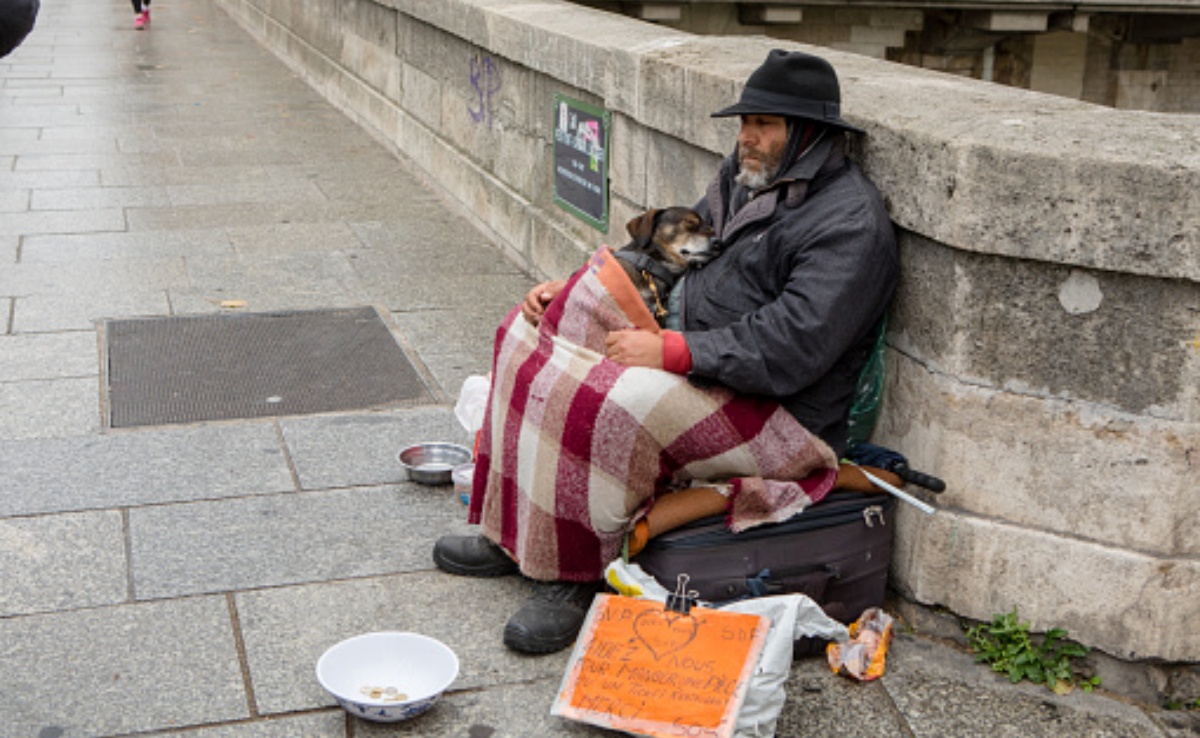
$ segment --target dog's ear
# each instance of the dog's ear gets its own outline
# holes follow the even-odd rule
[[[657,217],[661,210],[657,209],[653,209],[648,211],[637,217],[630,220],[627,224],[627,230],[634,242],[639,248],[643,248],[651,242]]]

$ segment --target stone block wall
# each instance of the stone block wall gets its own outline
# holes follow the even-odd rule
[[[891,322],[886,405],[875,440],[905,452],[914,467],[939,475],[949,483],[932,518],[902,505],[892,581],[905,598],[983,620],[1016,607],[1037,628],[1066,627],[1073,637],[1121,659],[1200,663],[1200,632],[1192,626],[1200,597],[1200,496],[1194,488],[1200,453],[1200,117],[1132,113],[968,80],[830,50],[811,49],[831,59],[842,78],[845,116],[868,132],[852,152],[879,185],[901,236],[904,274]],[[702,37],[555,0],[218,0],[220,4],[324,95],[452,198],[513,259],[535,275],[563,277],[601,243],[624,243],[623,223],[645,207],[694,202],[735,137],[736,123],[707,116],[737,97],[741,82],[779,42],[757,37]],[[601,234],[553,204],[551,105],[556,92],[611,110],[611,227]]]

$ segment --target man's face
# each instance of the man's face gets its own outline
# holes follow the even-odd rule
[[[738,155],[740,170],[737,178],[737,182],[752,189],[761,189],[773,178],[780,166],[788,135],[786,119],[782,116],[756,114],[741,116],[741,126],[738,136]]]

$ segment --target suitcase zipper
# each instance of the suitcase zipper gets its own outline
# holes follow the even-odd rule
[[[882,524],[886,524],[883,505],[871,505],[861,509],[856,505],[847,509],[823,509],[816,511],[811,507],[789,520],[782,523],[763,525],[736,534],[737,540],[748,541],[801,531],[821,529],[862,520],[870,527],[875,526],[871,519],[877,516]],[[691,523],[657,537],[654,541],[655,547],[670,548],[693,548],[710,546],[717,542],[727,541],[730,534],[723,521],[710,518]]]

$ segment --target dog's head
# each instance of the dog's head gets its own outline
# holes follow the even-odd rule
[[[663,209],[650,210],[628,222],[627,229],[632,239],[625,249],[644,253],[668,267],[672,271],[680,272],[691,266],[696,266],[707,262],[717,255],[713,246],[714,231],[693,209],[682,207],[670,207]]]

